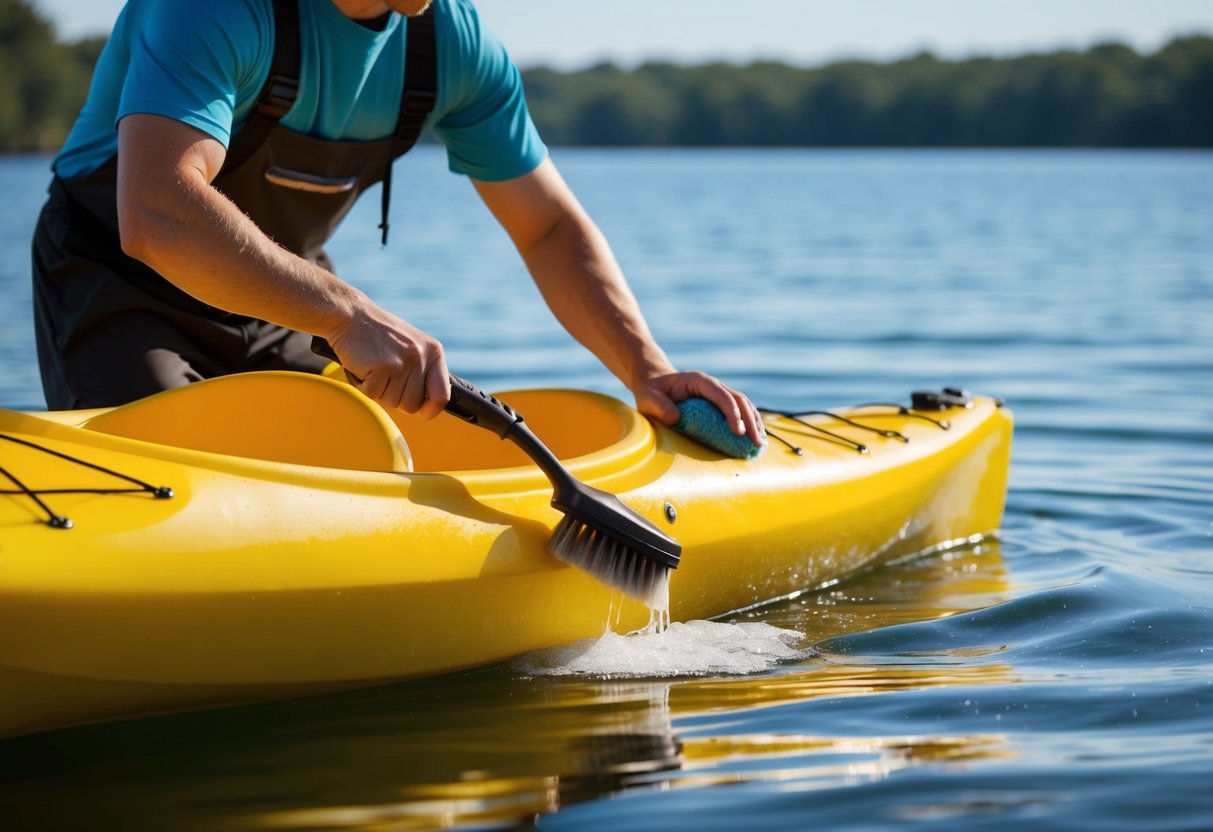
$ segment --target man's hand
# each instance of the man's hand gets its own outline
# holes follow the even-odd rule
[[[339,330],[330,334],[328,340],[344,368],[361,380],[360,387],[365,394],[386,407],[417,414],[429,419],[441,414],[450,397],[450,380],[442,345],[438,340],[379,307],[372,304],[358,314]]]
[[[669,426],[673,426],[679,419],[677,403],[692,397],[702,397],[718,408],[735,434],[745,435],[758,446],[766,442],[763,423],[757,409],[745,395],[728,387],[713,377],[700,372],[674,372],[651,378],[637,385],[633,390],[639,411]]]

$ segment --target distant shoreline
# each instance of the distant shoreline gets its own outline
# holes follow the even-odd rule
[[[926,53],[888,63],[845,61],[804,70],[777,63],[679,65],[651,63],[626,71],[607,64],[567,74],[539,68],[522,72],[534,119],[549,142],[560,145],[597,146],[898,147],[1209,148],[1213,140],[1213,38],[1199,35],[1175,39],[1151,55],[1141,55],[1121,44],[1103,44],[1087,50],[945,61]]]

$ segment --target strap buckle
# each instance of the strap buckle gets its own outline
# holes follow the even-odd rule
[[[298,79],[280,75],[274,75],[268,84],[266,93],[258,103],[256,112],[277,120],[283,118],[296,101],[299,83]]]

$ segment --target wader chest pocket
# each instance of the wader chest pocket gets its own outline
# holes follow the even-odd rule
[[[265,179],[276,185],[295,190],[324,194],[339,194],[351,191],[359,184],[356,176],[333,178],[319,176],[274,165],[267,168],[264,173]]]

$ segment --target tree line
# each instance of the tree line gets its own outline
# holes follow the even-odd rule
[[[788,146],[1213,147],[1213,37],[1194,35],[1173,40],[1153,54],[1142,55],[1125,45],[1109,43],[1087,49],[1010,57],[943,60],[927,53],[892,62],[842,61],[811,69],[773,62],[684,66],[650,62],[628,71],[607,63],[570,73],[535,67],[522,72],[531,112],[545,140],[554,145],[619,146]],[[60,145],[85,98],[92,69],[105,41],[101,37],[66,43],[57,40],[53,25],[25,0],[0,0],[0,152],[52,150]]]
[[[687,67],[652,62],[627,72],[609,64],[567,74],[539,68],[523,72],[527,96],[536,122],[549,143],[581,145],[804,146],[1213,147],[1213,37],[1194,36],[1175,39],[1152,55],[1142,55],[1121,44],[1103,44],[1084,51],[946,61],[927,53],[889,63],[846,61],[809,69],[768,62],[740,66],[720,63]]]

